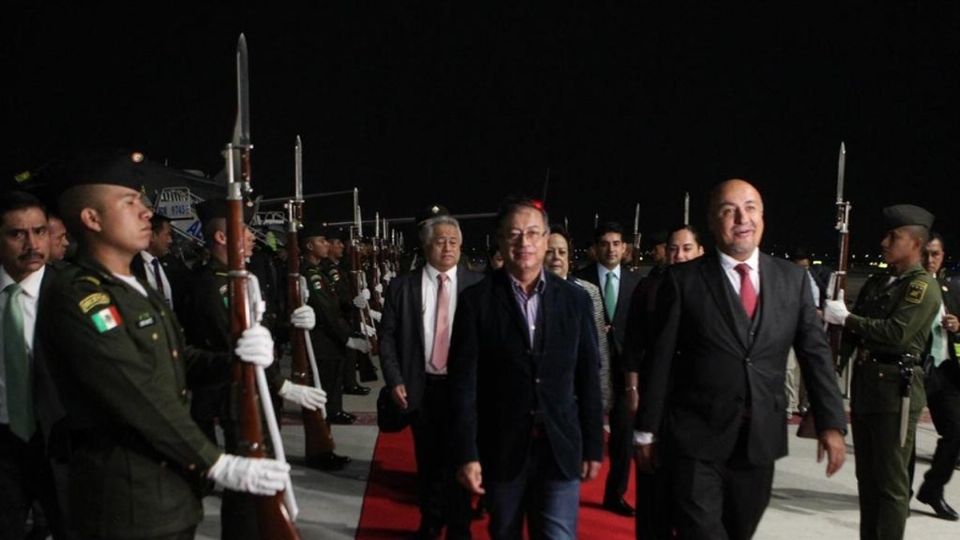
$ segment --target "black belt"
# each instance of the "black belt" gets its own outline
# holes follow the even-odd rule
[[[922,359],[916,356],[909,354],[874,353],[868,351],[863,355],[861,357],[861,361],[871,361],[878,364],[895,365],[899,365],[905,363],[912,365],[918,365],[922,364]]]

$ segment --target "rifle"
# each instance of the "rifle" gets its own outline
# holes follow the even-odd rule
[[[848,266],[849,250],[849,217],[852,204],[844,199],[845,165],[846,152],[845,144],[841,142],[838,161],[837,192],[837,197],[835,202],[837,215],[835,227],[839,236],[839,254],[837,268],[831,275],[828,286],[827,295],[831,300],[839,300],[845,291]],[[841,352],[842,344],[843,326],[835,325],[827,325],[827,329],[833,364],[836,369],[840,368],[842,363]],[[817,438],[814,415],[809,410],[803,418],[797,432],[798,437]]]
[[[288,315],[305,304],[305,290],[302,285],[300,270],[301,263],[298,231],[302,228],[303,218],[302,161],[302,140],[297,136],[295,150],[295,194],[293,199],[287,202],[287,238],[288,260],[287,295]],[[291,379],[296,383],[322,389],[310,339],[309,331],[297,328],[291,325],[289,329],[289,337],[291,345],[292,369]],[[325,411],[301,408],[301,418],[303,423],[305,438],[305,456],[308,464],[334,449],[334,441],[328,424],[324,419]]]
[[[639,230],[640,207],[640,203],[637,203],[635,209],[635,215],[633,233],[633,241],[631,257],[631,266],[634,271],[638,270],[640,265],[641,249],[641,234]]]
[[[239,38],[236,58],[238,107],[232,142],[227,144],[224,154],[227,174],[227,232],[230,323],[231,340],[234,344],[243,331],[255,324],[262,312],[256,278],[246,270],[245,259],[249,254],[245,252],[244,239],[246,225],[243,218],[244,197],[251,194],[251,151],[253,147],[250,136],[247,52],[245,37],[242,33]],[[232,381],[238,399],[237,408],[239,412],[239,452],[246,457],[264,458],[267,454],[262,429],[260,410],[262,405],[271,436],[276,460],[284,460],[283,450],[263,369],[233,357],[232,366]],[[288,540],[299,540],[299,535],[293,524],[297,511],[291,485],[273,496],[249,495],[256,500],[258,528],[261,538]]]
[[[354,196],[354,204],[355,226],[351,232],[350,250],[351,262],[351,284],[353,297],[359,296],[366,287],[366,276],[362,266],[361,252],[362,224],[361,212],[358,202],[358,193],[355,189]],[[361,308],[355,308],[352,321],[355,332],[367,339],[370,345],[370,355],[378,355],[378,343],[375,336],[368,336],[364,329],[364,325],[374,327],[369,311],[369,307]]]
[[[371,290],[371,300],[370,304],[372,308],[382,312],[383,299],[381,294],[376,286],[380,284],[382,289],[382,277],[383,273],[381,265],[381,261],[383,254],[383,247],[381,235],[381,223],[378,211],[375,215],[375,234],[372,240],[372,251],[370,265],[370,280],[374,286]],[[385,233],[385,220],[383,230]]]

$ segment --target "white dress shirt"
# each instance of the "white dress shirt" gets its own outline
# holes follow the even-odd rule
[[[441,375],[446,375],[446,368],[440,371],[436,370],[430,362],[432,358],[436,318],[438,291],[438,276],[440,272],[429,264],[425,264],[422,274],[421,286],[422,298],[424,359],[427,373]],[[457,268],[456,266],[443,273],[448,277],[445,285],[449,291],[448,328],[451,333],[457,301]]]
[[[20,283],[22,291],[19,299],[23,316],[24,336],[29,362],[33,361],[32,350],[40,286],[45,270],[45,266],[25,277]],[[6,373],[2,347],[0,347],[0,423],[5,424],[9,423],[5,374]],[[0,266],[0,320],[9,300],[9,294],[3,291],[8,285],[16,281]],[[4,341],[2,319],[0,321],[0,344]]]
[[[143,258],[147,283],[156,291],[159,291],[154,272],[153,260],[158,259],[148,252],[144,250],[139,253]],[[171,309],[173,308],[172,290],[164,269],[163,264],[158,261],[158,266],[163,288],[163,295]]]
[[[740,273],[736,270],[736,266],[742,263],[746,263],[749,268],[749,276],[759,299],[760,293],[760,281],[758,268],[759,260],[759,251],[756,247],[749,258],[743,261],[738,260],[718,250],[720,261],[725,274],[733,287],[736,294],[739,296],[740,292],[740,284],[741,280]]]

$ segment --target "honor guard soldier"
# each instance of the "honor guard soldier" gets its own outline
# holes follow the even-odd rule
[[[270,459],[251,459],[222,453],[204,434],[190,417],[186,377],[192,366],[212,359],[185,344],[178,322],[162,297],[130,272],[131,259],[150,243],[152,211],[144,205],[141,193],[146,173],[142,153],[108,153],[86,156],[75,163],[60,193],[60,212],[72,236],[80,243],[76,263],[60,274],[42,301],[37,331],[66,412],[72,452],[70,459],[70,520],[83,538],[131,538],[190,539],[203,514],[199,493],[207,478],[227,489],[271,496],[289,484],[289,465]],[[260,365],[273,358],[272,342],[261,327],[255,326],[245,331],[237,344],[237,357]]]
[[[921,254],[928,240],[934,216],[922,208],[911,205],[896,205],[883,209],[883,221],[886,232],[881,243],[884,258],[891,272],[871,276],[862,289],[852,310],[848,312],[843,299],[827,301],[824,317],[828,323],[844,326],[842,359],[848,359],[855,346],[851,407],[851,415],[861,516],[859,536],[863,539],[903,539],[911,488],[908,475],[908,465],[914,445],[917,421],[925,404],[924,377],[920,364],[941,300],[940,289],[935,279],[921,268]]]
[[[331,244],[326,237],[332,233],[328,228],[307,224],[300,234],[304,259],[301,272],[307,281],[307,288],[309,292],[308,305],[314,308],[317,320],[316,326],[311,333],[321,383],[329,393],[327,409],[329,422],[336,424],[353,424],[357,417],[343,410],[342,400],[343,390],[342,383],[343,363],[353,358],[347,354],[351,350],[369,353],[369,344],[364,338],[354,337],[350,325],[343,312],[337,286],[324,269],[323,261],[327,260]]]

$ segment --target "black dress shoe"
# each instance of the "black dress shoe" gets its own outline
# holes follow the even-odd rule
[[[343,389],[343,394],[358,395],[363,396],[368,395],[371,391],[371,387],[363,386],[358,384],[351,387]]]
[[[333,471],[342,470],[346,465],[352,461],[350,457],[338,455],[331,451],[329,452],[313,458],[308,458],[306,462],[307,467],[327,471]]]
[[[917,500],[932,507],[937,517],[943,519],[953,521],[960,520],[960,515],[944,500],[942,495],[936,496],[926,493],[921,489],[917,494]]]
[[[354,424],[356,421],[356,417],[352,414],[341,411],[331,416],[327,421],[332,424],[347,425]]]
[[[622,498],[615,500],[605,500],[602,506],[607,510],[622,516],[631,517],[635,515],[635,511],[633,507]]]

